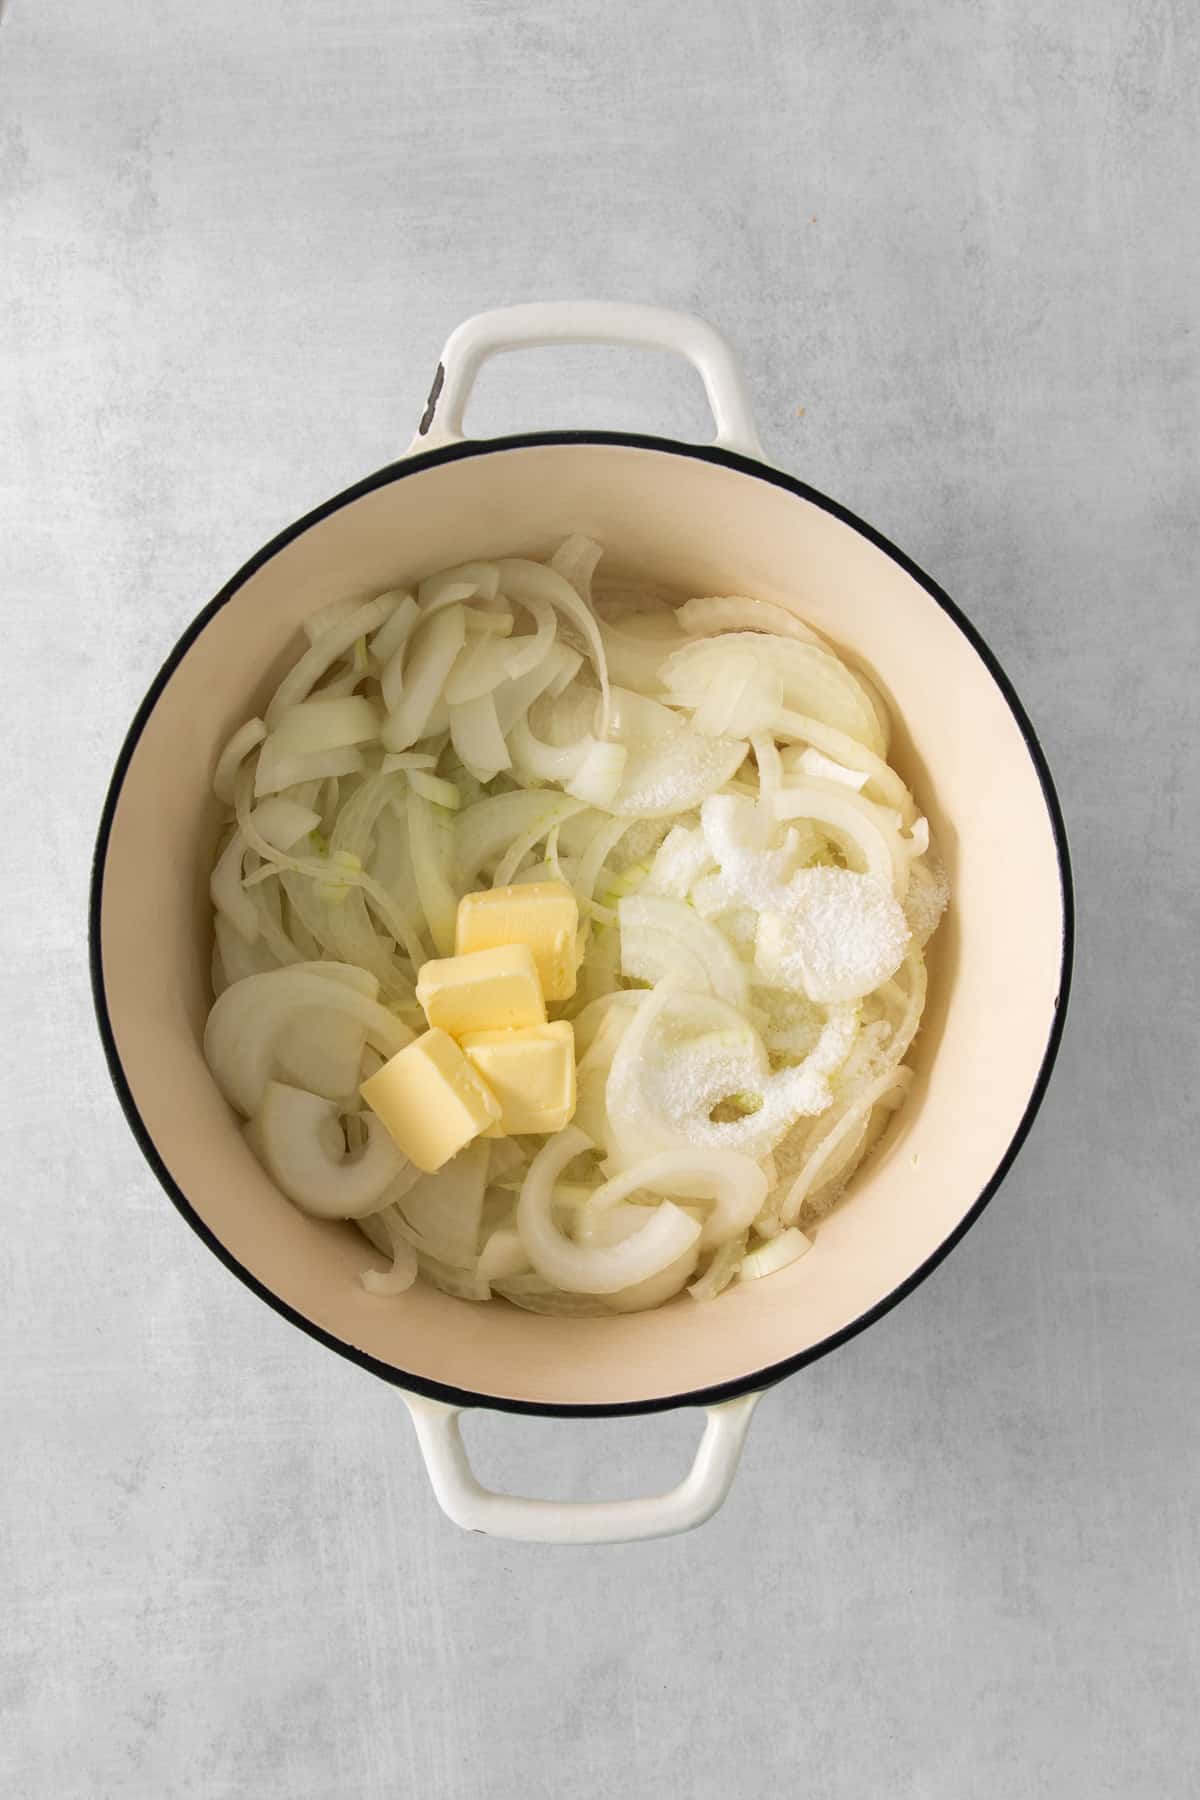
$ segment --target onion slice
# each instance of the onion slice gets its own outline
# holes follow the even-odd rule
[[[407,1164],[380,1120],[365,1114],[366,1146],[357,1157],[346,1156],[337,1103],[278,1081],[269,1081],[256,1117],[254,1139],[273,1178],[294,1203],[312,1216],[327,1218],[355,1218],[378,1209],[388,1188]]]
[[[555,1180],[573,1159],[593,1147],[590,1139],[578,1128],[569,1127],[549,1139],[531,1164],[518,1201],[517,1227],[523,1246],[536,1272],[549,1282],[568,1292],[600,1295],[613,1294],[658,1274],[696,1244],[702,1231],[700,1225],[670,1201],[663,1201],[640,1231],[616,1246],[589,1248],[575,1244],[561,1233],[553,1217],[553,1188]]]
[[[205,1057],[226,1099],[247,1118],[257,1112],[274,1069],[276,1038],[303,1009],[316,1009],[350,1017],[363,1024],[366,1040],[387,1060],[413,1040],[413,1032],[377,1002],[338,979],[328,979],[324,964],[321,975],[299,965],[245,978],[232,984],[215,1002],[205,1027],[204,1044]]]

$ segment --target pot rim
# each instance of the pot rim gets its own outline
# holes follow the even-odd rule
[[[183,632],[152,680],[122,743],[105,798],[93,856],[88,909],[89,963],[92,998],[109,1073],[131,1132],[165,1193],[201,1240],[240,1281],[281,1316],[320,1343],[393,1386],[457,1407],[477,1407],[522,1415],[587,1418],[650,1414],[688,1406],[708,1406],[772,1386],[853,1339],[915,1291],[955,1248],[997,1192],[1021,1150],[1044,1099],[1063,1035],[1072,976],[1075,928],[1073,879],[1064,819],[1047,761],[1030,719],[1004,669],[977,629],[937,583],[889,540],[847,508],[788,473],[716,445],[691,444],[658,435],[611,431],[561,430],[469,440],[406,455],[348,487],[286,527],[243,564]],[[1060,882],[1063,919],[1058,993],[1042,1059],[1023,1113],[999,1163],[963,1218],[917,1269],[868,1310],[809,1349],[731,1381],[654,1399],[589,1405],[535,1402],[472,1392],[407,1373],[334,1336],[296,1310],[245,1268],[205,1223],[168,1170],[142,1118],[118,1053],[107,1004],[100,935],[105,869],[112,826],[127,770],[148,720],[173,673],[206,626],[260,568],[302,533],[370,492],[429,468],[515,448],[608,445],[667,453],[722,466],[780,488],[820,508],[860,534],[908,574],[950,618],[982,660],[1009,707],[1034,765],[1052,829]]]

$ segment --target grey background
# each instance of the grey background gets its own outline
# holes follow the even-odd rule
[[[682,4],[555,0],[11,1],[0,29],[0,560],[4,613],[4,964],[0,1787],[6,1796],[639,1796],[1154,1797],[1200,1794],[1196,1195],[1197,837],[1198,14],[1191,0]],[[969,609],[1026,697],[1062,789],[1079,879],[1081,933],[1073,1017],[1050,1100],[1002,1196],[929,1285],[874,1330],[766,1398],[728,1507],[697,1535],[640,1547],[553,1552],[470,1539],[436,1513],[398,1396],[292,1330],[231,1279],[176,1217],[143,1165],[107,1086],[85,988],[86,865],[109,768],[128,719],[168,646],[211,593],[269,534],[406,445],[446,331],[485,305],[569,296],[644,298],[703,312],[739,346],[770,454],[892,535]],[[511,359],[489,371],[471,422],[478,431],[575,423],[704,434],[699,386],[667,357],[571,352]],[[481,1418],[470,1432],[485,1476],[564,1496],[647,1490],[675,1479],[695,1440],[691,1418],[591,1424]]]

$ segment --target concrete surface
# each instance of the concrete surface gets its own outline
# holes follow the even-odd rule
[[[0,30],[0,479],[6,823],[0,1443],[0,1792],[16,1797],[688,1796],[1170,1800],[1200,1793],[1197,1115],[1198,258],[1200,17],[1190,0],[877,0],[860,5],[458,0],[9,1]],[[739,344],[771,454],[893,535],[967,607],[1004,659],[1043,734],[1073,833],[1082,925],[1073,1020],[1048,1106],[1000,1200],[927,1288],[862,1339],[767,1397],[726,1510],[694,1537],[630,1549],[553,1552],[471,1540],[436,1513],[398,1397],[292,1330],[228,1277],[154,1186],[107,1089],[84,979],[86,865],[108,770],[127,721],[166,648],[208,595],[268,534],[406,444],[446,330],[483,305],[544,296],[639,297],[703,311]],[[701,396],[669,358],[567,354],[511,360],[487,375],[475,428],[578,422],[702,434]],[[691,1450],[690,1418],[587,1425],[482,1418],[471,1432],[486,1475],[569,1496],[668,1483]]]

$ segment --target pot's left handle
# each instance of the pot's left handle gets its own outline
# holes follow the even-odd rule
[[[705,1427],[690,1472],[677,1487],[661,1495],[609,1502],[565,1502],[517,1497],[483,1488],[473,1474],[459,1428],[460,1408],[407,1393],[403,1395],[411,1414],[436,1497],[446,1515],[462,1528],[502,1538],[536,1543],[589,1544],[635,1541],[681,1533],[701,1524],[719,1508],[729,1491],[759,1392],[708,1407]]]
[[[716,426],[715,444],[761,461],[765,459],[738,362],[727,340],[705,320],[680,312],[631,302],[535,302],[486,312],[463,321],[446,341],[412,451],[462,442],[465,407],[480,369],[490,357],[506,352],[565,344],[601,344],[624,345],[669,351],[689,361],[701,377]]]

